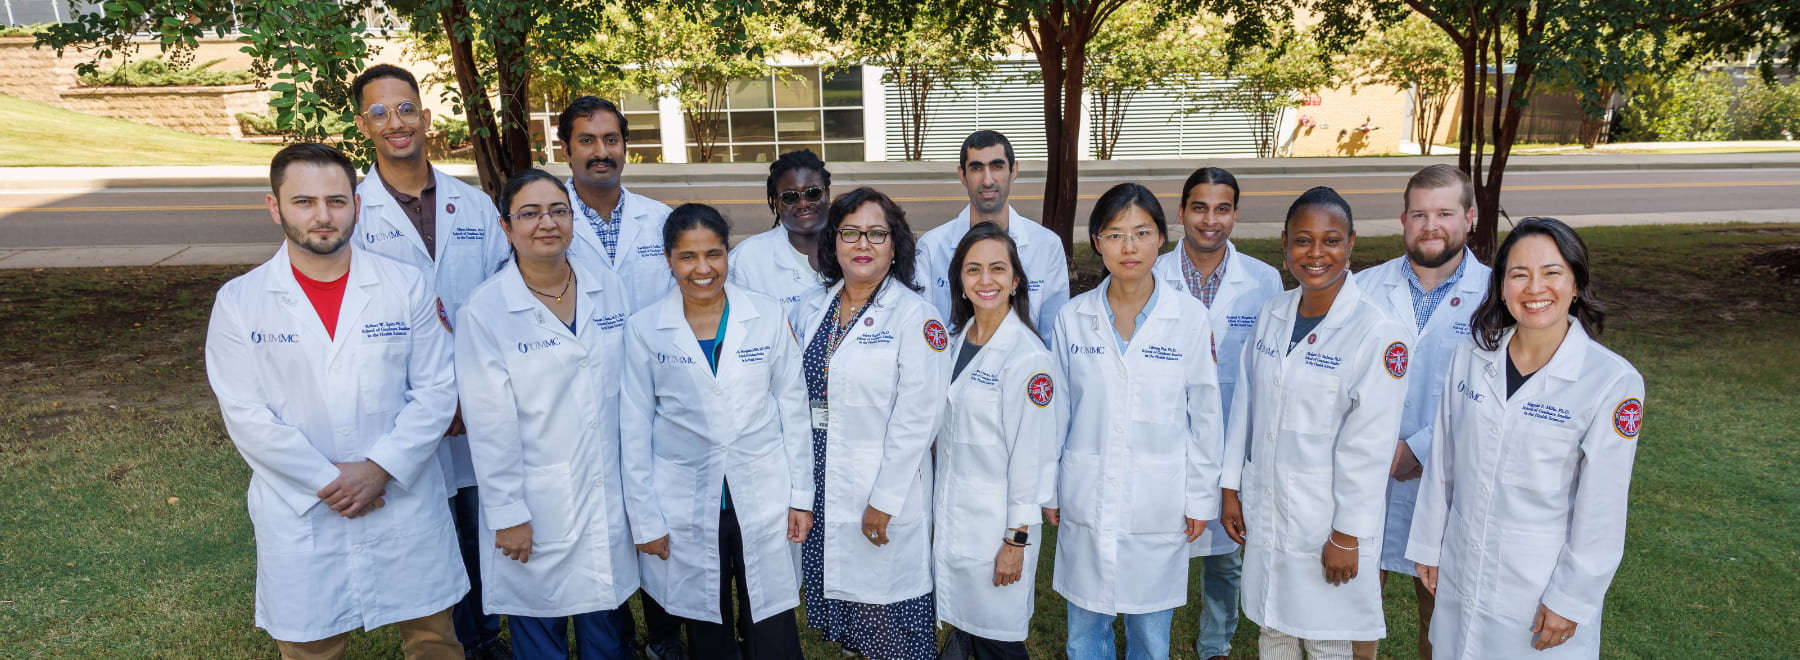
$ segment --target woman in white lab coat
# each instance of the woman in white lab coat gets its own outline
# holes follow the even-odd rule
[[[732,267],[728,280],[733,284],[777,299],[786,307],[824,284],[817,261],[818,239],[830,201],[831,176],[824,162],[808,148],[783,154],[770,164],[767,182],[767,203],[776,220],[773,228],[744,240],[731,251]]]
[[[1606,308],[1593,294],[1586,246],[1569,226],[1549,218],[1525,218],[1499,247],[1486,298],[1472,316],[1474,342],[1462,345],[1453,358],[1439,407],[1438,440],[1424,475],[1406,554],[1437,598],[1429,634],[1436,656],[1449,658],[1598,658],[1603,599],[1623,555],[1629,483],[1643,412],[1644,381],[1628,361],[1597,343]]]
[[[956,627],[961,634],[977,660],[1028,658],[1024,644],[1033,609],[1041,514],[1040,476],[1047,447],[1054,447],[1056,372],[1054,361],[1032,324],[1028,280],[1011,235],[994,223],[980,223],[963,236],[946,271],[951,293],[954,366],[944,403],[946,410],[936,442],[936,484],[933,559],[939,619]]]
[[[801,346],[812,421],[813,459],[813,526],[803,545],[802,566],[808,625],[820,629],[823,638],[878,660],[930,659],[937,655],[929,537],[932,478],[928,451],[943,405],[939,388],[949,378],[944,354],[951,336],[933,309],[914,289],[914,237],[900,208],[884,194],[860,187],[832,202],[818,248],[821,270],[830,286],[808,295],[791,308],[789,318]]]
[[[1260,653],[1264,658],[1300,658],[1302,646],[1314,658],[1350,658],[1352,640],[1377,640],[1385,635],[1378,576],[1387,477],[1404,402],[1410,327],[1391,317],[1380,302],[1366,295],[1348,269],[1355,238],[1351,209],[1335,191],[1321,186],[1307,191],[1290,206],[1283,234],[1284,260],[1300,286],[1272,298],[1264,305],[1243,355],[1227,440],[1222,527],[1245,548],[1241,588],[1244,615],[1261,626]]]
[[[1189,548],[1219,511],[1219,455],[1223,421],[1207,309],[1186,292],[1163,288],[1152,273],[1158,250],[1166,240],[1166,223],[1159,201],[1144,186],[1128,183],[1113,187],[1098,199],[1089,224],[1091,244],[1101,257],[1108,274],[1100,286],[1071,300],[1058,314],[1052,343],[1065,378],[1069,416],[1061,448],[1055,501],[1045,503],[1050,523],[1059,525],[1053,587],[1068,600],[1068,657],[1073,660],[1114,659],[1112,620],[1124,614],[1129,657],[1167,659],[1172,611],[1186,602]]]
[[[492,549],[481,558],[486,612],[508,615],[514,654],[521,658],[568,658],[567,627],[573,622],[580,658],[629,658],[631,633],[620,608],[639,585],[637,560],[627,524],[619,461],[619,396],[627,299],[623,283],[609,271],[566,256],[572,233],[570,201],[555,176],[529,169],[510,180],[500,193],[501,223],[513,247],[514,260],[472,293],[455,326],[457,378],[479,487],[484,525]]]
[[[646,592],[671,614],[687,619],[689,651],[696,658],[740,658],[739,638],[750,659],[801,659],[794,609],[799,603],[799,583],[793,560],[793,544],[802,540],[811,524],[812,491],[810,423],[798,352],[780,304],[771,298],[727,284],[727,244],[730,228],[715,209],[699,203],[676,207],[664,224],[664,245],[677,290],[634,315],[628,323],[621,418],[627,502]]]

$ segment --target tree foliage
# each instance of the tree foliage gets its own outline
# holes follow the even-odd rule
[[[1212,55],[1202,60],[1217,68],[1206,73],[1229,81],[1224,87],[1198,87],[1187,97],[1191,112],[1210,113],[1225,109],[1241,112],[1253,117],[1252,130],[1259,158],[1277,156],[1280,144],[1277,131],[1282,111],[1300,106],[1301,96],[1333,86],[1339,77],[1338,67],[1334,57],[1308,31],[1282,25],[1272,25],[1267,35],[1268,43],[1237,43],[1225,39],[1209,40]],[[1214,16],[1208,18],[1202,28],[1203,34],[1224,34],[1230,19]]]
[[[1659,141],[1778,140],[1800,135],[1800,84],[1769,83],[1756,76],[1738,77],[1725,70],[1708,71],[1700,67],[1686,67],[1668,75],[1645,79],[1632,85],[1622,124],[1634,140]]]
[[[184,67],[175,65],[159,57],[124,62],[120,66],[77,76],[81,84],[90,87],[113,86],[150,87],[173,86],[225,86],[249,84],[255,82],[254,74],[248,70],[209,70],[224,59],[214,59]]]
[[[1456,97],[1462,79],[1461,52],[1445,33],[1422,16],[1415,14],[1386,27],[1362,42],[1354,51],[1353,60],[1361,64],[1357,72],[1359,83],[1391,86],[1402,89],[1411,97],[1414,109],[1412,119],[1414,140],[1419,144],[1424,155],[1430,155],[1433,142],[1448,106]]]
[[[1213,70],[1217,61],[1206,49],[1198,47],[1201,17],[1194,14],[1177,15],[1161,11],[1151,0],[1133,0],[1118,11],[1095,36],[1088,46],[1089,58],[1084,84],[1091,102],[1092,154],[1095,159],[1110,160],[1123,130],[1123,122],[1136,95],[1142,91],[1155,88],[1184,88],[1202,74]]]
[[[882,81],[898,89],[899,105],[891,110],[900,120],[902,151],[905,160],[922,160],[930,120],[929,109],[932,98],[941,91],[958,83],[979,80],[995,71],[993,56],[1003,52],[1007,34],[991,16],[992,8],[984,5],[958,5],[942,3],[922,3],[919,12],[911,17],[910,24],[896,25],[894,31],[854,30],[843,33],[841,60],[882,67]]]

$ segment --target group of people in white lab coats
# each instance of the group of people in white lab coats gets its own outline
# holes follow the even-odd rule
[[[660,658],[800,658],[798,606],[824,639],[868,658],[1025,658],[1046,521],[1057,528],[1051,587],[1064,598],[1069,658],[1115,658],[1113,620],[1123,618],[1128,658],[1168,658],[1173,610],[1187,602],[1191,558],[1201,557],[1200,657],[1227,657],[1240,612],[1260,625],[1263,657],[1370,658],[1383,635],[1382,570],[1417,575],[1423,655],[1596,657],[1601,601],[1622,554],[1626,492],[1642,411],[1643,382],[1627,362],[1596,343],[1605,309],[1593,293],[1585,244],[1562,222],[1529,218],[1505,239],[1490,271],[1462,247],[1474,217],[1468,179],[1449,167],[1426,168],[1406,186],[1406,256],[1354,276],[1348,268],[1356,237],[1350,205],[1328,187],[1301,194],[1283,221],[1284,264],[1299,286],[1283,292],[1279,272],[1232,246],[1240,189],[1229,171],[1202,167],[1183,184],[1175,251],[1158,255],[1172,229],[1157,196],[1139,184],[1118,184],[1096,200],[1087,231],[1106,278],[1073,300],[1061,241],[1008,203],[1019,166],[1004,135],[978,130],[959,149],[958,173],[971,202],[959,216],[916,239],[902,207],[870,187],[832,197],[826,164],[804,149],[772,162],[766,191],[775,226],[732,248],[730,224],[708,205],[664,206],[619,186],[629,131],[616,105],[587,96],[558,118],[570,180],[529,169],[505,184],[497,201],[429,166],[418,143],[429,120],[410,74],[383,64],[358,77],[359,129],[376,141],[377,163],[359,187],[348,160],[330,146],[291,144],[271,164],[270,214],[289,239],[273,259],[220,290],[208,334],[208,373],[233,440],[253,470],[248,496],[258,555],[256,618],[288,658],[341,658],[349,630],[397,624],[407,658],[498,657],[498,615],[506,615],[514,656],[596,658],[632,658],[635,623],[626,602],[640,591],[649,652]]]

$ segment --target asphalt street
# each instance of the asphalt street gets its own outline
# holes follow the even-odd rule
[[[282,237],[264,207],[264,187],[208,188],[137,188],[87,191],[0,190],[0,248],[18,249],[101,246],[274,244]],[[1800,168],[1551,172],[1520,172],[1507,175],[1503,207],[1512,217],[1655,214],[1692,214],[1695,221],[1709,221],[1724,212],[1800,208]],[[1353,204],[1358,220],[1392,220],[1399,216],[1404,174],[1271,174],[1242,178],[1241,224],[1268,225],[1253,233],[1267,235],[1282,218],[1287,206],[1300,192],[1317,185],[1333,186]],[[673,205],[692,200],[718,206],[732,222],[739,238],[767,229],[772,221],[761,184],[675,184],[633,185],[630,167],[624,173],[627,188]],[[953,177],[940,182],[896,181],[874,185],[899,200],[920,233],[949,219],[966,204],[965,192]],[[1021,179],[1013,189],[1014,206],[1027,217],[1039,217],[1044,183]],[[1077,223],[1079,235],[1095,197],[1124,178],[1084,179]],[[1136,179],[1160,195],[1171,214],[1179,200],[1180,177]],[[839,182],[836,193],[850,188]]]

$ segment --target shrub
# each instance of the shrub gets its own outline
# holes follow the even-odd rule
[[[433,121],[433,128],[442,132],[446,143],[449,147],[454,148],[469,143],[470,139],[470,133],[467,121],[459,118],[438,118]]]
[[[1631,140],[1654,141],[1776,140],[1784,138],[1784,131],[1800,134],[1800,84],[1768,83],[1755,76],[1739,81],[1726,71],[1702,72],[1690,70],[1636,84],[1621,117],[1623,133]]]
[[[50,23],[41,23],[43,24],[25,25],[15,25],[0,26],[0,37],[31,37],[53,25]]]
[[[272,114],[250,113],[238,113],[234,116],[239,122],[246,134],[259,135],[285,135],[292,132],[281,130],[278,125],[276,116]],[[332,119],[325,122],[325,127],[331,134],[340,135],[352,126],[352,122]]]
[[[175,86],[222,86],[248,84],[256,80],[250,70],[210,71],[209,67],[218,64],[222,59],[209,60],[190,67],[175,66],[159,57],[127,62],[119,67],[79,76],[81,84],[88,87],[115,86],[148,87]]]

